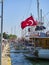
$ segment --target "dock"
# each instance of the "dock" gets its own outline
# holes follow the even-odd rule
[[[2,65],[11,65],[11,61],[10,54],[10,48],[9,43],[7,43],[2,52],[2,57],[1,62],[2,60]]]

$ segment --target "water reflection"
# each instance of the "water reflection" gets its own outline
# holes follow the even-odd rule
[[[35,61],[27,59],[26,58],[23,53],[12,53],[10,54],[11,58],[11,61],[12,65],[49,65],[49,62],[47,61]],[[11,48],[11,51],[15,49]]]
[[[23,54],[24,53],[11,53],[11,57],[12,65],[49,65],[49,62],[48,61],[44,62],[46,61],[31,61],[25,58]]]
[[[31,62],[29,60],[25,59],[24,55],[22,54],[24,53],[17,53],[19,54],[15,53],[12,53],[11,56],[12,65],[31,65]]]

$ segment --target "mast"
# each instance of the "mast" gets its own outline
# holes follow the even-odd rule
[[[14,35],[16,35],[16,26],[14,26]]]
[[[42,9],[40,9],[40,20],[42,23]]]
[[[40,9],[40,25],[43,25],[44,24],[42,20],[42,9]]]
[[[11,27],[11,34],[13,34],[13,27]]]
[[[38,20],[39,22],[39,0],[37,0],[37,10]]]

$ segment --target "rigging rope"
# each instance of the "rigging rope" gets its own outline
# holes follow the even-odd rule
[[[24,16],[22,18],[23,20],[25,16],[27,16],[31,8],[32,2],[32,0],[30,0],[29,4],[25,11]],[[26,29],[23,31],[22,32],[21,31],[21,35],[22,33],[23,32],[23,34],[25,31],[25,36],[26,34]],[[27,5],[26,4],[26,6],[27,6]]]
[[[47,19],[46,23],[46,27],[48,27],[49,25],[49,21],[47,17],[46,17],[49,13],[49,12],[45,14],[43,14],[45,15],[41,17],[44,18],[43,23],[45,19],[46,21]],[[44,13],[44,12],[43,11],[43,13]]]
[[[32,5],[32,0],[30,0],[30,2],[29,2],[29,6],[26,8],[24,15],[23,15],[22,19],[24,19],[25,16],[27,16],[27,14],[28,14],[31,8],[31,5]],[[26,5],[27,6],[27,5]],[[29,7],[29,8],[28,7]],[[28,9],[28,10],[27,9]]]
[[[30,0],[29,6],[27,7],[29,7],[27,11],[26,12],[26,16],[27,16],[31,8],[32,2],[32,0]]]

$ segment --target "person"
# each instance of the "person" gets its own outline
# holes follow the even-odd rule
[[[38,50],[35,50],[34,55],[37,56],[38,56]]]

